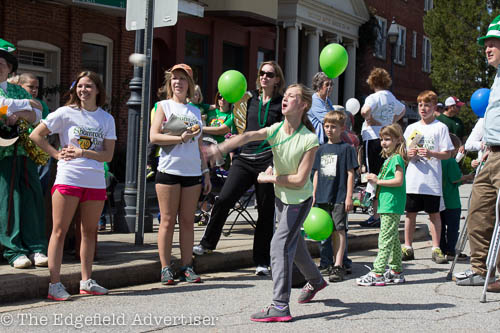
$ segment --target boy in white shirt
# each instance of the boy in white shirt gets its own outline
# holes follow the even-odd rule
[[[439,209],[442,192],[442,179],[441,160],[449,159],[454,148],[450,138],[447,126],[436,120],[434,114],[437,104],[437,95],[432,91],[424,91],[417,96],[418,110],[421,120],[408,126],[405,131],[404,136],[407,143],[407,150],[410,161],[406,171],[406,190],[407,194],[405,228],[405,244],[402,249],[403,255],[403,261],[414,260],[414,253],[412,245],[416,222],[416,216],[419,211],[424,211],[429,214],[432,243],[432,260],[439,264],[447,263],[446,258],[439,247],[441,230],[441,222]]]

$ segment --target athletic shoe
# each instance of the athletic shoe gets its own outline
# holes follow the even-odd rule
[[[332,282],[339,282],[343,281],[345,273],[345,269],[343,267],[339,266],[333,266],[333,267],[329,275],[329,281]]]
[[[352,274],[352,266],[348,266],[344,264],[345,274],[348,275]]]
[[[405,278],[402,272],[395,272],[394,270],[390,269],[389,269],[383,274],[386,283],[392,283],[396,284],[405,283]]]
[[[320,265],[319,264],[318,269],[322,275],[329,275],[333,267],[333,264],[332,264],[325,266]]]
[[[268,276],[270,275],[270,271],[268,267],[263,265],[258,265],[256,268],[255,274],[258,276]]]
[[[486,278],[485,276],[482,276],[472,271],[471,272],[473,273],[466,277],[467,278],[459,279],[457,277],[456,284],[456,285],[463,286],[483,286],[485,282]],[[490,284],[495,282],[495,278],[493,275],[488,281],[489,285]]]
[[[85,281],[81,280],[80,283],[80,294],[101,295],[103,295],[108,294],[109,290],[99,285],[96,281],[92,279],[89,279]]]
[[[208,249],[203,246],[204,245],[198,244],[200,245],[193,246],[193,254],[197,255],[201,255],[200,256],[205,254],[209,254],[213,252],[213,250]]]
[[[48,265],[48,258],[45,254],[41,253],[35,253],[30,255],[30,260],[35,266],[42,267],[47,267]]]
[[[25,255],[22,255],[15,259],[15,260],[12,264],[14,268],[22,269],[23,268],[27,268],[31,266],[32,264],[32,263],[29,258]]]
[[[64,301],[68,300],[72,297],[71,296],[66,290],[64,286],[61,282],[54,283],[56,284],[49,283],[49,287],[48,294],[47,298],[52,300],[59,301]]]
[[[376,228],[380,227],[380,218],[375,219],[372,215],[368,219],[359,223],[361,227],[365,227]]]
[[[251,321],[260,322],[287,322],[292,320],[288,305],[282,308],[272,304],[259,312],[255,313],[250,317]]]
[[[185,281],[191,283],[197,283],[201,282],[201,277],[197,274],[194,271],[192,266],[185,266],[181,268],[181,272],[180,281]]]
[[[360,286],[384,286],[386,285],[386,281],[384,277],[384,275],[378,275],[373,272],[370,271],[370,272],[363,276],[357,279],[356,278],[356,283]]]
[[[318,292],[323,289],[328,285],[326,281],[323,279],[321,283],[318,285],[314,286],[309,282],[303,287],[300,294],[298,299],[298,303],[302,303],[301,304],[310,302],[315,296],[317,292]]]
[[[174,275],[170,267],[166,266],[167,267],[162,268],[161,273],[161,283],[165,285],[173,285],[174,283]]]
[[[409,248],[405,246],[402,246],[402,261],[408,261],[413,260],[415,259],[414,255],[414,251],[411,247]]]
[[[455,273],[454,275],[453,275],[456,280],[459,280],[467,278],[470,276],[476,274],[471,270],[473,269],[469,268],[468,269],[462,272]]]
[[[444,255],[440,248],[435,248],[432,252],[432,261],[433,261],[438,264],[447,264],[448,262],[448,261]]]

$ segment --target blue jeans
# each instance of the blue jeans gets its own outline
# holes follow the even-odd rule
[[[325,240],[318,242],[320,245],[320,266],[327,267],[334,264],[333,255],[333,250],[331,236]],[[345,230],[346,238],[346,242],[344,254],[343,259],[343,266],[344,268],[348,267],[352,267],[352,260],[348,258],[348,239],[347,235],[348,233],[348,229]]]
[[[443,253],[455,254],[455,248],[458,240],[459,232],[460,220],[461,212],[461,208],[454,209],[446,209],[440,212],[442,226],[440,242],[440,247]]]

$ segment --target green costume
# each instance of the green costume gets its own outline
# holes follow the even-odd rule
[[[0,195],[2,199],[0,203],[0,243],[4,248],[4,256],[11,265],[19,256],[34,253],[40,253],[47,254],[47,242],[44,215],[44,201],[36,164],[31,160],[19,141],[9,147],[0,147]],[[0,88],[0,96],[15,99],[31,99],[30,95],[21,86],[7,84],[7,93]]]

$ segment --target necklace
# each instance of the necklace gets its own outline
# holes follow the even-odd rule
[[[255,153],[259,153],[285,143],[293,138],[302,128],[304,124],[302,122],[301,124],[290,136],[281,142],[265,147],[264,146],[269,140],[275,137],[283,125],[284,121],[282,121],[278,127],[271,136],[270,136],[261,143],[257,149]]]
[[[261,117],[262,101],[264,96],[262,93],[262,97],[259,100],[258,120],[259,127],[261,128],[265,127],[267,122],[269,109],[271,98],[267,103],[265,110],[264,119],[264,120],[261,124]]]

